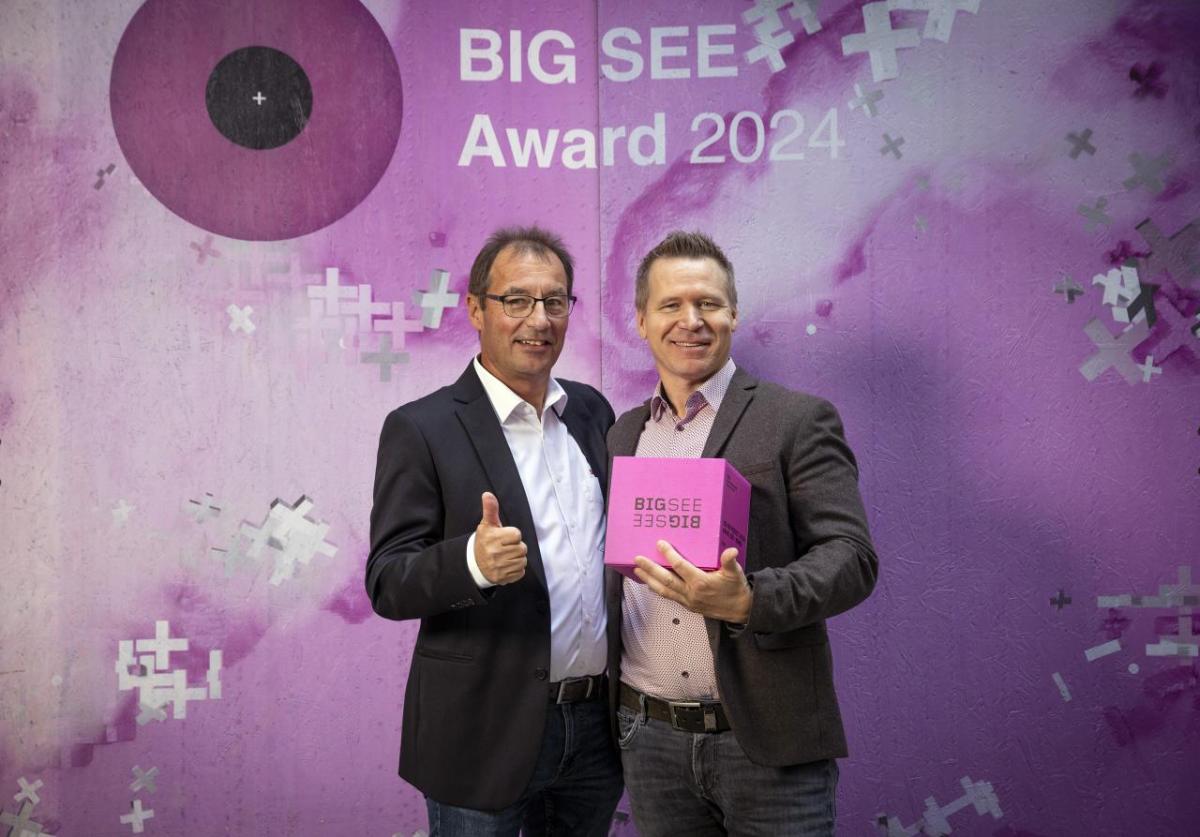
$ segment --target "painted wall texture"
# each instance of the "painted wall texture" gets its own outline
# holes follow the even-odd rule
[[[655,375],[632,323],[632,278],[641,255],[673,227],[708,230],[735,262],[741,307],[733,357],[756,374],[833,400],[856,452],[882,572],[874,597],[829,624],[852,757],[843,763],[838,819],[843,834],[1178,835],[1196,833],[1200,763],[1200,526],[1200,4],[1175,0],[826,0],[822,2],[509,2],[6,0],[0,8],[0,835],[412,834],[426,827],[422,798],[395,776],[401,700],[415,628],[373,615],[362,584],[377,433],[388,410],[455,379],[477,345],[463,302],[469,266],[485,235],[502,223],[541,222],[562,233],[578,258],[578,304],[558,374],[599,384],[619,412],[648,397]],[[273,112],[281,95],[310,106]]]

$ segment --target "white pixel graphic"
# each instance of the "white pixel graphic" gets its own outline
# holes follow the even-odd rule
[[[302,495],[293,507],[280,499],[273,501],[267,516],[260,527],[244,521],[239,532],[251,541],[245,553],[255,559],[265,554],[274,558],[274,565],[270,583],[276,586],[295,575],[298,564],[308,564],[317,553],[330,557],[336,555],[337,547],[324,540],[331,526],[327,523],[311,519],[307,516],[315,504],[307,497]]]
[[[800,20],[807,34],[811,35],[822,29],[816,11],[816,0],[756,0],[753,7],[743,12],[742,18],[745,23],[752,24],[757,45],[746,52],[747,64],[767,60],[773,74],[785,68],[785,64],[780,51],[794,42],[794,35],[785,26],[780,14],[786,7],[792,20]]]
[[[885,829],[886,837],[912,837],[919,834],[934,836],[948,835],[952,833],[948,818],[964,809],[973,806],[978,815],[990,814],[994,820],[1003,816],[997,795],[989,782],[974,782],[965,775],[960,781],[964,791],[962,796],[944,806],[939,806],[932,795],[925,800],[926,808],[922,818],[910,826],[903,826],[899,819],[880,814],[875,821],[875,826]]]
[[[1125,323],[1131,322],[1128,311],[1129,305],[1141,295],[1141,285],[1136,267],[1126,265],[1111,270],[1104,274],[1096,274],[1092,280],[1092,285],[1102,285],[1104,290],[1103,304],[1111,306],[1114,320]],[[1132,322],[1141,322],[1145,320],[1145,310],[1141,308],[1133,318]]]
[[[158,620],[156,624],[154,638],[119,641],[115,670],[118,676],[119,691],[137,690],[139,706],[138,724],[143,725],[152,720],[166,721],[165,705],[171,704],[174,719],[186,719],[188,702],[220,698],[219,675],[221,664],[221,651],[216,649],[209,651],[209,664],[206,687],[188,686],[186,669],[171,669],[170,654],[189,650],[188,640],[181,637],[171,638],[168,620]],[[213,690],[214,677],[217,685]]]
[[[460,298],[459,294],[447,292],[450,275],[448,271],[439,268],[433,270],[431,278],[431,288],[427,291],[418,291],[414,293],[414,303],[422,309],[422,324],[427,328],[439,328],[444,310],[457,306]]]
[[[864,32],[844,36],[842,40],[843,55],[848,56],[865,52],[869,54],[873,77],[876,82],[897,78],[899,74],[897,55],[898,49],[918,47],[921,35],[914,29],[895,30],[891,26],[890,14],[886,0],[863,5],[862,10],[865,28]]]
[[[888,0],[889,10],[919,10],[928,12],[923,33],[923,38],[936,40],[948,43],[956,14],[960,11],[977,14],[980,6],[980,0]]]
[[[252,306],[248,305],[241,307],[231,303],[226,310],[230,318],[229,329],[232,332],[241,331],[248,335],[253,333],[256,329],[255,324],[249,319],[254,310]]]
[[[1160,635],[1155,643],[1147,644],[1145,650],[1147,657],[1176,657],[1183,664],[1190,664],[1190,659],[1200,656],[1200,637],[1193,632],[1193,616],[1196,607],[1200,605],[1200,585],[1192,583],[1192,569],[1188,566],[1180,566],[1178,570],[1178,581],[1173,584],[1160,585],[1158,595],[1148,596],[1126,594],[1097,597],[1098,608],[1124,608],[1177,609],[1177,633],[1170,635]]]

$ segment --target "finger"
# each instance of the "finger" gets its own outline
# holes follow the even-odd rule
[[[668,561],[675,572],[685,583],[703,576],[704,573],[688,561],[665,540],[659,540],[658,545],[659,550]]]
[[[679,593],[658,575],[653,573],[653,568],[647,568],[646,564],[639,563],[634,569],[635,576],[644,583],[651,591],[660,596],[684,605],[683,600]]]
[[[523,543],[523,539],[521,531],[515,527],[502,527],[493,531],[497,543],[504,545],[513,545]]]
[[[482,510],[481,523],[487,526],[496,527],[501,527],[499,515],[499,507],[497,498],[490,492],[484,492],[481,497],[482,501]]]
[[[720,557],[721,571],[727,573],[738,575],[742,575],[743,571],[740,564],[737,560],[738,554],[738,550],[732,547],[725,550]]]
[[[494,550],[491,554],[493,561],[511,563],[519,561],[523,563],[526,561],[527,549],[523,543],[518,545],[506,547]]]
[[[645,575],[653,579],[660,585],[664,587],[674,589],[679,584],[679,578],[675,573],[643,556],[637,555],[634,560],[635,566],[641,569]]]

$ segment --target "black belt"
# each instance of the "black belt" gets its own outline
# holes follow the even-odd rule
[[[599,698],[607,695],[607,679],[605,674],[600,674],[565,679],[549,683],[549,698],[551,702],[557,704],[572,703]]]
[[[720,702],[714,701],[667,701],[639,692],[623,682],[620,685],[620,704],[641,713],[643,701],[648,718],[667,722],[677,730],[694,733],[712,733],[728,731],[731,727]]]

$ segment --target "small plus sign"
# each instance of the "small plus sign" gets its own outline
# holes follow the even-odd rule
[[[1071,603],[1072,599],[1065,595],[1064,591],[1060,589],[1056,597],[1050,599],[1050,603],[1055,606],[1060,612],[1064,606]]]
[[[1080,135],[1073,132],[1069,133],[1066,138],[1072,145],[1072,149],[1069,153],[1070,159],[1077,159],[1081,153],[1086,153],[1093,156],[1096,152],[1096,147],[1089,142],[1093,132],[1091,128],[1084,130]]]
[[[259,90],[254,97],[251,98],[261,107],[262,103],[266,100],[266,98]]]
[[[431,287],[429,291],[419,291],[414,293],[414,303],[422,309],[422,324],[427,328],[439,328],[444,310],[458,305],[460,295],[448,292],[448,285],[450,277],[448,271],[440,269],[434,269],[431,279]]]
[[[144,821],[154,817],[154,813],[153,809],[143,809],[140,798],[133,801],[133,807],[130,813],[120,817],[120,823],[131,825],[133,833],[143,833],[144,829]]]
[[[407,364],[411,356],[407,353],[393,351],[392,333],[384,333],[380,336],[378,352],[360,352],[360,360],[364,363],[379,363],[380,381],[386,382],[391,380],[393,364]]]
[[[191,242],[188,245],[198,253],[197,262],[203,264],[208,256],[219,258],[220,254],[216,249],[212,247],[213,240],[213,236],[209,235],[205,239],[203,243]]]
[[[1153,375],[1161,375],[1162,371],[1161,367],[1155,366],[1152,355],[1148,355],[1144,363],[1137,368],[1141,370],[1142,374],[1142,379],[1144,383],[1150,383],[1152,379]]]
[[[1064,279],[1057,284],[1054,288],[1054,293],[1059,294],[1064,294],[1068,304],[1072,304],[1077,296],[1081,295],[1086,291],[1069,276],[1064,276]]]
[[[900,147],[905,141],[903,137],[899,137],[895,139],[891,138],[889,134],[885,133],[883,137],[885,141],[885,146],[879,150],[882,156],[890,153],[894,154],[896,159],[901,159],[902,155],[900,151]]]
[[[115,164],[109,164],[106,168],[98,169],[97,174],[98,179],[94,185],[94,189],[98,190],[102,188],[104,184],[106,176],[111,175],[115,169]]]
[[[876,104],[884,95],[882,91],[874,90],[864,91],[861,85],[857,83],[854,86],[856,98],[847,103],[851,109],[863,108],[864,112],[870,117],[876,117],[878,110]]]

